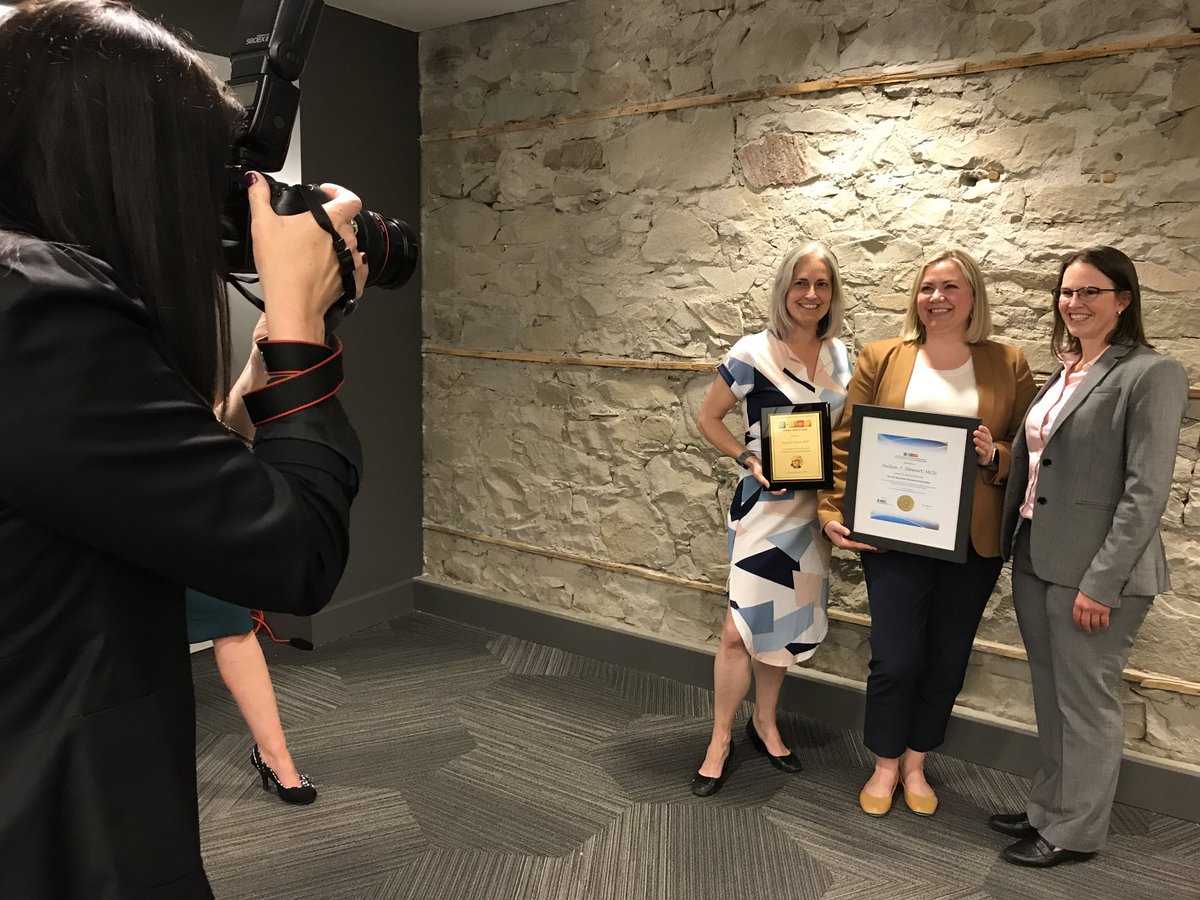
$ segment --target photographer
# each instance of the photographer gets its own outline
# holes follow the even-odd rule
[[[255,259],[265,299],[268,339],[261,346],[270,383],[246,393],[246,407],[273,410],[257,417],[253,454],[212,416],[212,406],[230,388],[228,318],[221,283],[220,217],[231,145],[242,111],[196,55],[175,37],[115,0],[27,0],[0,22],[0,417],[0,839],[0,897],[211,898],[199,851],[194,748],[194,709],[183,612],[184,584],[240,604],[309,615],[329,601],[348,554],[348,514],[361,469],[358,439],[333,395],[304,397],[292,372],[340,367],[340,344],[324,332],[324,313],[345,291],[331,239],[310,215],[276,216],[263,177],[248,174]],[[328,185],[325,211],[352,253],[359,293],[367,271],[349,224],[361,207],[356,196]]]

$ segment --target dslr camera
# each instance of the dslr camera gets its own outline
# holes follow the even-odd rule
[[[231,53],[232,73],[227,84],[247,112],[241,132],[235,137],[229,169],[230,183],[224,206],[222,241],[227,269],[236,275],[255,272],[250,233],[250,216],[248,198],[243,178],[246,171],[275,172],[283,167],[299,105],[300,89],[296,84],[306,63],[324,4],[323,0],[244,0],[237,23],[237,37]],[[367,287],[398,288],[408,281],[416,267],[419,246],[415,232],[406,222],[364,208],[353,220],[359,251],[365,254],[368,268]],[[316,185],[287,185],[268,177],[272,207],[280,216],[309,213],[309,201],[322,202],[330,198]],[[354,298],[343,296],[330,312],[339,319],[353,310]],[[256,298],[235,284],[257,306]]]

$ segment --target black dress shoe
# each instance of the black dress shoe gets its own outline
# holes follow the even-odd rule
[[[764,742],[757,733],[752,718],[746,724],[746,734],[751,743],[758,752],[766,755],[773,766],[781,771],[788,773],[796,773],[802,771],[802,764],[792,751],[783,756],[775,756],[770,753]]]
[[[1031,825],[1025,812],[1008,814],[996,814],[991,816],[988,821],[989,827],[1003,834],[1017,838],[1029,838],[1034,836],[1039,832]]]
[[[691,787],[693,794],[700,797],[706,797],[716,793],[724,784],[730,773],[730,762],[734,753],[734,745],[731,741],[719,776],[713,777],[701,775],[698,771],[692,778]]]
[[[297,787],[285,787],[281,784],[277,775],[262,759],[256,743],[251,756],[251,762],[260,775],[264,792],[270,790],[269,785],[273,784],[280,799],[285,803],[301,805],[311,804],[317,798],[317,790],[307,776],[300,774],[301,783]]]
[[[1095,853],[1060,849],[1056,850],[1040,833],[1034,836],[1020,841],[1004,849],[1001,854],[1006,861],[1023,866],[1043,868],[1055,866],[1063,862],[1089,860]]]

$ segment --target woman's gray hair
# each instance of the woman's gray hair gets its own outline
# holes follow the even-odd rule
[[[767,326],[772,335],[785,340],[796,325],[787,310],[786,297],[793,278],[795,267],[802,259],[812,256],[823,262],[828,270],[831,289],[831,300],[829,310],[818,324],[817,337],[821,339],[841,336],[843,327],[844,307],[843,285],[837,260],[831,249],[821,241],[810,241],[795,246],[785,255],[776,272],[769,305]]]
[[[911,288],[906,316],[899,336],[905,341],[923,343],[926,337],[924,324],[920,320],[917,310],[917,299],[927,271],[933,265],[948,260],[956,263],[971,289],[973,298],[972,308],[966,332],[966,339],[969,344],[981,344],[990,337],[992,330],[992,319],[985,281],[978,263],[963,250],[955,248],[945,250],[926,260],[916,274]]]

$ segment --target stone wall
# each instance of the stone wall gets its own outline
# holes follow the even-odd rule
[[[998,338],[1021,345],[1036,371],[1048,371],[1049,289],[1062,253],[1091,243],[1115,243],[1138,261],[1151,340],[1186,364],[1193,385],[1200,385],[1200,91],[1200,49],[1191,48],[751,101],[424,144],[424,326],[428,346],[565,356],[702,362],[717,358],[742,334],[761,329],[772,272],[783,252],[799,238],[820,238],[835,246],[848,287],[847,343],[853,346],[896,334],[913,272],[923,256],[946,245],[964,246],[980,260],[990,281]],[[987,58],[1178,34],[1200,26],[1200,4],[1183,0],[1114,4],[1074,0],[895,0],[799,3],[776,0],[578,1],[422,34],[423,126],[425,133],[942,61]],[[699,437],[692,420],[712,371],[643,370],[465,358],[426,355],[425,510],[430,523],[720,586],[727,568],[723,519],[736,471]],[[721,594],[535,555],[428,530],[425,567],[431,576],[675,641],[712,643],[725,613]],[[1176,590],[1155,602],[1130,665],[1200,682],[1200,424],[1192,418],[1181,437],[1173,495],[1163,522]],[[1200,697],[1138,686],[1126,691],[1129,747],[1152,754],[1200,764]],[[976,652],[961,703],[1021,722],[1033,721],[1025,662]],[[837,621],[811,666],[861,680],[866,675],[866,629]],[[1005,575],[980,630],[983,639],[1020,646]],[[837,559],[833,607],[848,613],[867,612],[859,568],[850,557]]]

